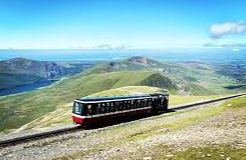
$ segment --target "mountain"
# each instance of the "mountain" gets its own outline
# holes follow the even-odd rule
[[[23,58],[13,58],[15,59],[3,60],[5,61],[0,61],[0,89],[7,88],[12,88],[25,84],[30,84],[39,81],[49,80],[52,79],[56,79],[66,75],[71,75],[79,72],[84,68],[88,68],[92,66],[92,64],[88,63],[87,64],[81,63],[75,63],[61,62],[39,61]]]
[[[225,76],[227,76],[231,78],[236,80],[239,83],[235,84],[226,86],[226,88],[233,90],[238,89],[242,89],[246,90],[246,63],[245,63],[246,61],[241,61],[237,60],[239,61],[235,61],[228,63],[221,63],[217,64],[217,68],[218,68],[217,72],[222,75]]]
[[[164,66],[164,64],[159,62],[145,57],[135,56],[124,60],[117,61],[105,62],[100,64],[94,67],[89,70],[88,71],[89,74],[94,73],[101,73],[117,71],[128,70],[134,71],[135,70],[148,70],[152,68],[160,66]]]
[[[10,74],[14,74],[33,75],[38,76],[43,78],[50,79],[56,78],[61,76],[63,73],[64,72],[62,67],[58,65],[54,62],[44,61],[40,61],[32,60],[24,58],[16,58],[12,59],[3,61],[0,61],[0,73]]]
[[[176,89],[179,94],[192,95],[205,95],[214,94],[216,93],[202,85],[201,84],[197,79],[197,77],[201,77],[195,74],[191,73],[194,71],[193,70],[192,68],[188,68],[179,64],[170,62],[161,62],[144,57],[136,56],[120,61],[108,62],[99,64],[92,68],[86,71],[85,74],[100,73],[105,73],[117,71],[125,71],[123,70],[131,71],[135,71],[148,70],[155,71],[166,77],[168,77],[172,82],[172,83],[176,85]],[[202,73],[200,72],[204,69],[198,67],[196,68],[199,69],[198,73]]]

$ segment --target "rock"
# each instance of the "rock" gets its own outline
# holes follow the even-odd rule
[[[166,157],[171,157],[175,156],[171,154],[167,154],[167,155],[164,156]]]
[[[151,157],[144,157],[143,160],[151,160],[153,158]]]

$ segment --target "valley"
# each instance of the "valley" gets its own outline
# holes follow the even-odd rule
[[[33,60],[25,58],[14,58],[12,59],[0,61],[0,95],[6,95],[10,94],[19,93],[37,88],[46,86],[50,84],[55,81],[56,81],[65,76],[70,76],[80,72],[93,66],[96,62],[79,61],[69,62],[65,62],[59,61],[61,62],[41,61]]]
[[[108,62],[98,62],[97,64],[74,75],[68,76],[46,87],[30,91],[24,93],[5,96],[0,96],[0,131],[10,132],[26,124],[31,124],[29,128],[35,128],[35,122],[43,118],[46,120],[41,126],[43,127],[52,126],[53,123],[57,125],[71,122],[69,116],[71,109],[71,103],[74,99],[95,94],[96,96],[97,92],[106,91],[98,94],[101,95],[112,95],[112,93],[123,94],[124,92],[119,88],[120,92],[116,90],[110,90],[122,87],[131,86],[144,86],[157,87],[163,89],[167,89],[174,98],[170,103],[184,103],[201,99],[208,99],[217,95],[223,95],[235,93],[243,90],[243,88],[238,88],[231,90],[226,88],[226,86],[236,84],[244,84],[230,77],[231,76],[220,75],[214,67],[214,66],[204,63],[198,62],[167,62],[159,61],[143,57],[130,57],[132,58]],[[63,63],[58,64],[70,68],[70,64],[63,62]],[[51,116],[58,115],[60,115],[54,120],[49,121]],[[125,92],[131,94],[132,94],[138,90],[133,88],[133,92]],[[144,92],[143,88],[139,92]],[[192,96],[195,96],[193,100]]]

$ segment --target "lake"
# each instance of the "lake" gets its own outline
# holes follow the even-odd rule
[[[47,86],[57,81],[58,80],[45,80],[41,81],[38,81],[30,84],[26,84],[18,86],[14,88],[6,89],[0,89],[0,96],[3,96],[13,94],[20,93],[28,91],[32,91],[32,90]]]

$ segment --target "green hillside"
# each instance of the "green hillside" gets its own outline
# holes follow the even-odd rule
[[[134,95],[143,94],[160,93],[167,91],[165,90],[157,87],[141,86],[125,86],[127,87],[123,87],[107,90],[95,93],[87,97],[95,97],[112,96],[123,96]]]
[[[29,123],[23,126],[22,126],[20,130],[24,130],[37,129],[51,127],[59,125],[70,124],[72,123],[71,114],[71,110],[72,102],[66,104],[52,112],[48,113],[41,117],[36,119]],[[93,94],[88,96],[89,97],[93,97],[112,96],[121,96],[130,95],[143,94],[160,93],[165,91],[162,88],[145,86],[125,86],[127,87],[123,87],[111,89],[99,92]],[[169,102],[170,107],[174,105],[180,105],[178,104],[188,103],[192,102],[205,100],[220,97],[218,96],[186,96],[170,95]]]
[[[228,94],[239,91],[243,90],[243,88],[229,89],[235,86],[239,86],[237,80],[231,78],[224,75],[222,75],[217,72],[218,68],[215,66],[201,62],[192,61],[184,62],[168,62],[164,61],[160,62],[155,60],[144,57],[132,57],[128,59],[119,61],[101,63],[94,67],[86,71],[85,74],[100,73],[104,73],[127,70],[128,71],[137,71],[146,70],[155,71],[167,77],[171,80],[173,84],[175,84],[178,92],[176,93],[183,95],[201,95],[222,94]]]
[[[25,84],[29,84],[37,81],[44,80],[44,78],[34,75],[31,76],[27,74],[14,74],[4,73],[0,73],[0,89],[4,89],[14,87]]]
[[[176,87],[168,78],[163,76],[156,72],[152,71],[121,71],[119,72],[113,72],[101,74],[97,74],[83,75],[82,73],[63,80],[56,83],[48,87],[41,89],[21,94],[14,95],[10,96],[5,96],[0,98],[0,131],[8,129],[17,128],[37,118],[57,109],[58,108],[62,107],[66,104],[71,102],[75,99],[81,97],[105,90],[126,86],[141,86],[143,85],[148,86],[152,86],[164,88],[174,92]]]

